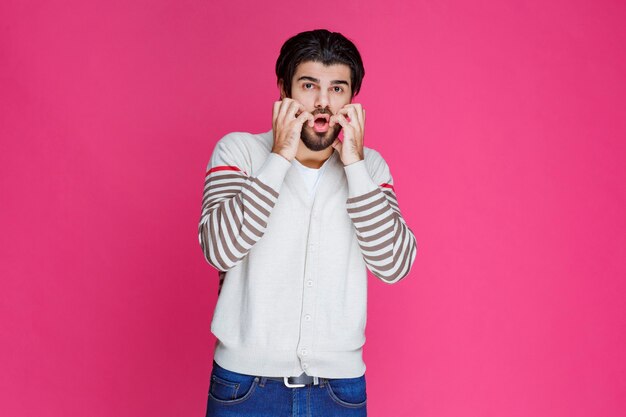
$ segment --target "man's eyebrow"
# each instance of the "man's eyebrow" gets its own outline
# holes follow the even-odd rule
[[[306,80],[320,84],[320,80],[313,77],[307,76],[302,76],[297,79],[297,83],[298,82],[302,80]],[[344,80],[333,80],[332,82],[331,80],[331,85],[344,84],[347,86],[349,86],[348,82]]]

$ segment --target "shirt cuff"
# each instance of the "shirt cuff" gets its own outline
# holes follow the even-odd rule
[[[348,197],[353,197],[362,195],[372,191],[378,188],[378,186],[372,179],[365,165],[365,160],[361,160],[344,166],[348,184]]]
[[[287,172],[292,165],[291,162],[282,156],[274,152],[270,152],[263,165],[253,176],[276,191],[279,192]]]

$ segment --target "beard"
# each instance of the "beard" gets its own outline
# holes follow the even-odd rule
[[[301,132],[301,139],[307,148],[313,151],[319,151],[324,150],[332,144],[338,136],[341,130],[342,126],[338,123],[331,127],[325,132],[317,132],[305,122],[303,125]]]

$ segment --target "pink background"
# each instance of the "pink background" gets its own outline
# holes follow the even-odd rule
[[[626,7],[622,1],[554,1],[482,2],[438,1],[303,3],[288,1],[13,1],[0,4],[0,416],[204,416],[214,340],[209,327],[217,295],[217,273],[203,259],[197,236],[204,172],[215,141],[229,131],[265,132],[271,127],[271,104],[278,97],[273,70],[281,43],[296,32],[321,27],[344,33],[360,47],[367,69],[362,92],[357,98],[369,112],[364,144],[380,151],[390,165],[402,211],[420,246],[413,270],[401,283],[389,287],[371,275],[366,351],[369,414],[373,416],[585,416],[622,416],[626,414],[626,186],[626,87]]]

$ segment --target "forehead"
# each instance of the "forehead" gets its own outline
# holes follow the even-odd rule
[[[350,67],[344,64],[339,64],[325,65],[319,62],[308,61],[299,64],[296,68],[294,75],[294,79],[297,79],[302,76],[308,76],[319,79],[323,82],[325,81],[338,80],[344,80],[350,83],[351,74]]]

